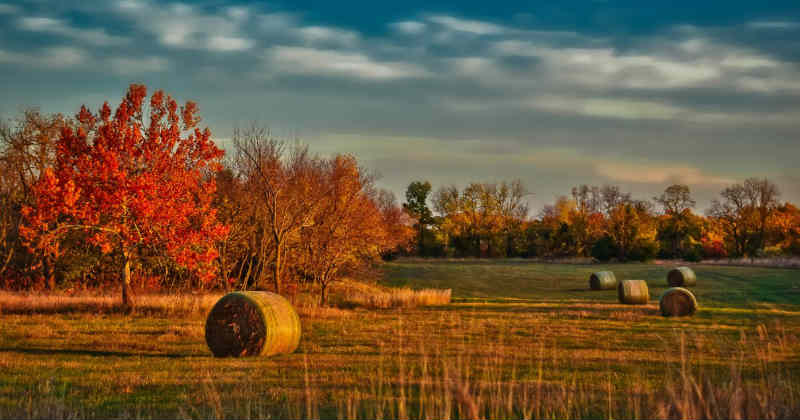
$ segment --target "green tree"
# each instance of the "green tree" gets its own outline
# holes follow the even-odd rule
[[[425,233],[427,230],[427,226],[433,222],[432,213],[427,204],[427,198],[431,191],[431,184],[427,181],[415,181],[408,185],[406,192],[406,202],[403,206],[407,213],[418,221],[415,225],[417,232],[418,254],[423,255],[425,252]]]

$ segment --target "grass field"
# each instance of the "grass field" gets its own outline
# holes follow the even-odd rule
[[[657,299],[665,285],[668,266],[642,264],[609,266],[542,264],[513,261],[403,261],[386,264],[384,285],[453,289],[453,301],[450,305],[394,309],[302,309],[303,336],[297,353],[269,358],[213,359],[204,342],[203,324],[212,297],[183,297],[179,305],[166,300],[130,316],[105,308],[53,306],[42,313],[12,307],[19,297],[0,297],[0,417],[172,417],[475,418],[543,418],[718,417],[784,418],[800,416],[800,270],[741,267],[698,266],[696,295],[702,308],[694,318],[666,319],[657,314]],[[614,291],[588,292],[589,272],[611,268],[619,279],[644,278],[651,287],[651,304],[640,306],[618,305]]]

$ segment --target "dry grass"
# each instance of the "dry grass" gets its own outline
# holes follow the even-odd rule
[[[337,284],[333,292],[336,306],[344,308],[354,308],[358,307],[370,309],[410,308],[450,304],[452,289],[428,289],[415,290],[407,287],[401,288],[389,288],[352,281],[345,281]]]
[[[81,295],[72,296],[60,294],[29,294],[0,291],[0,313],[15,314],[83,312],[96,313],[111,313],[127,311],[122,307],[119,296]],[[135,311],[144,314],[182,315],[193,314],[206,314],[223,294],[144,294],[135,296],[136,305]]]

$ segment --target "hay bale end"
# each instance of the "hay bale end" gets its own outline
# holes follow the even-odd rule
[[[646,281],[642,280],[622,280],[618,286],[618,295],[620,303],[631,304],[647,304],[649,301],[649,290]]]
[[[675,287],[666,290],[662,295],[659,302],[660,310],[663,316],[667,317],[680,316],[691,316],[697,311],[698,305],[695,296],[687,289],[679,287]]]
[[[609,271],[600,271],[591,274],[589,281],[591,290],[614,290],[617,286],[617,280],[613,272]]]
[[[211,352],[217,357],[268,356],[283,353],[291,353],[298,347],[301,333],[300,319],[292,306],[283,296],[268,292],[249,291],[230,293],[222,297],[214,306],[208,315],[205,331],[205,338]]]
[[[694,272],[691,268],[687,267],[679,267],[669,271],[667,278],[669,287],[687,287],[696,285],[696,276]]]

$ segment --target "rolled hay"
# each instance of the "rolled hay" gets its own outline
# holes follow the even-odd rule
[[[667,317],[674,316],[688,316],[692,315],[696,312],[698,305],[695,296],[687,289],[679,287],[673,287],[665,291],[660,298],[659,305],[662,315]]]
[[[622,280],[618,286],[618,295],[620,303],[631,304],[646,304],[649,300],[649,290],[646,281],[642,280]]]
[[[681,287],[696,286],[696,276],[692,269],[688,267],[679,267],[669,271],[667,278],[669,287]]]
[[[617,287],[617,281],[615,276],[613,272],[609,271],[600,271],[591,274],[589,281],[591,290],[612,290]]]
[[[298,315],[290,303],[280,295],[271,292],[250,291],[230,293],[222,297],[211,310],[207,319],[205,331],[206,342],[215,357],[269,356],[282,353],[291,353],[298,347],[301,333],[301,325]]]

